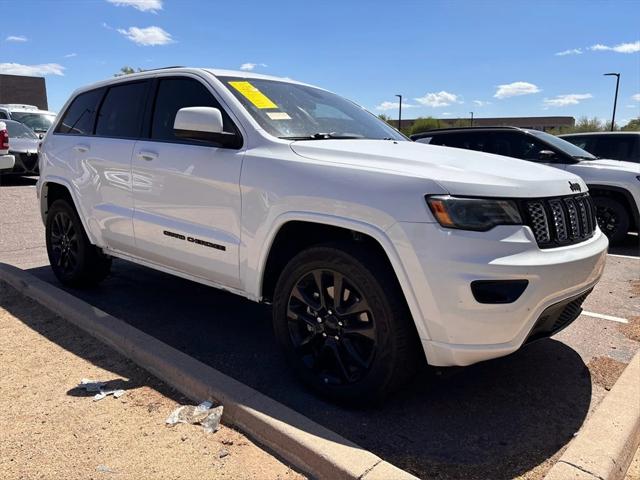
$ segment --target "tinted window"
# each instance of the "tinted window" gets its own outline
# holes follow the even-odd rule
[[[8,119],[8,115],[7,117],[6,113],[2,112],[0,112],[0,119]]]
[[[590,153],[594,153],[592,148],[593,144],[593,139],[586,136],[573,136],[569,137],[562,138],[565,140],[573,144],[582,149],[589,151]]]
[[[493,133],[493,144],[489,152],[501,155],[532,161],[537,161],[548,162],[552,159],[547,158],[540,160],[540,152],[543,150],[553,150],[548,146],[530,135],[508,132],[502,133]]]
[[[595,145],[590,152],[601,158],[609,159],[626,160],[633,156],[634,150],[634,137],[630,135],[611,135],[609,136],[597,136],[595,140]]]
[[[56,127],[55,133],[87,135],[92,134],[93,124],[98,103],[102,97],[104,89],[98,89],[87,92],[81,94],[76,97],[63,115],[61,120]]]
[[[481,151],[490,151],[488,143],[490,137],[488,133],[475,132],[471,133],[462,132],[460,133],[452,133],[433,136],[429,143],[433,145],[437,145]]]
[[[230,119],[216,100],[203,84],[193,79],[187,78],[170,78],[160,80],[156,97],[152,122],[151,138],[155,140],[185,142],[185,140],[175,136],[173,128],[176,113],[180,108],[199,106],[212,107],[221,109],[224,123],[224,131],[229,132],[235,131]]]
[[[96,127],[96,135],[112,137],[133,138],[139,137],[140,133],[141,122],[146,96],[147,82],[138,82],[110,87],[99,111]]]

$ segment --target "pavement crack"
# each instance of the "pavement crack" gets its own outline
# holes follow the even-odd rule
[[[605,480],[604,478],[591,472],[588,470],[582,467],[572,463],[561,459],[558,461],[569,465],[600,480]]]
[[[383,461],[382,459],[378,459],[378,461],[374,463],[371,467],[364,471],[362,475],[358,477],[358,480],[362,480],[378,465]]]

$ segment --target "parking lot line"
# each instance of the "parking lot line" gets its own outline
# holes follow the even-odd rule
[[[640,257],[636,256],[632,256],[619,254],[614,254],[608,253],[607,255],[609,256],[621,258],[625,258],[634,259],[638,260]]]
[[[625,324],[629,323],[627,322],[629,321],[623,318],[602,314],[586,311],[582,311],[582,315],[613,321]]]

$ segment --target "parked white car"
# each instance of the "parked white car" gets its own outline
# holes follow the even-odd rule
[[[48,130],[55,120],[56,116],[55,112],[44,110],[40,110],[37,106],[22,104],[0,104],[0,120],[5,119],[13,120],[22,123],[31,129],[36,133],[43,136]]]
[[[274,331],[296,373],[317,391],[334,399],[365,403],[382,397],[405,383],[424,361],[436,366],[466,365],[512,353],[525,343],[557,332],[578,317],[581,304],[602,274],[608,242],[597,226],[586,184],[576,175],[506,157],[414,144],[363,108],[330,92],[295,81],[243,72],[179,68],[143,72],[101,82],[75,91],[41,146],[41,172],[38,189],[50,263],[60,282],[79,287],[100,281],[109,273],[110,257],[118,257],[273,305]],[[571,205],[577,215],[571,219],[555,215],[559,204]]]

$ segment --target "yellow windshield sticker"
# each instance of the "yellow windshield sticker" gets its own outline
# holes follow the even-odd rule
[[[270,119],[275,120],[289,120],[292,118],[285,112],[266,112],[267,115]]]
[[[276,104],[265,95],[257,88],[248,81],[233,81],[228,83],[238,91],[256,107],[260,109],[278,108]]]

